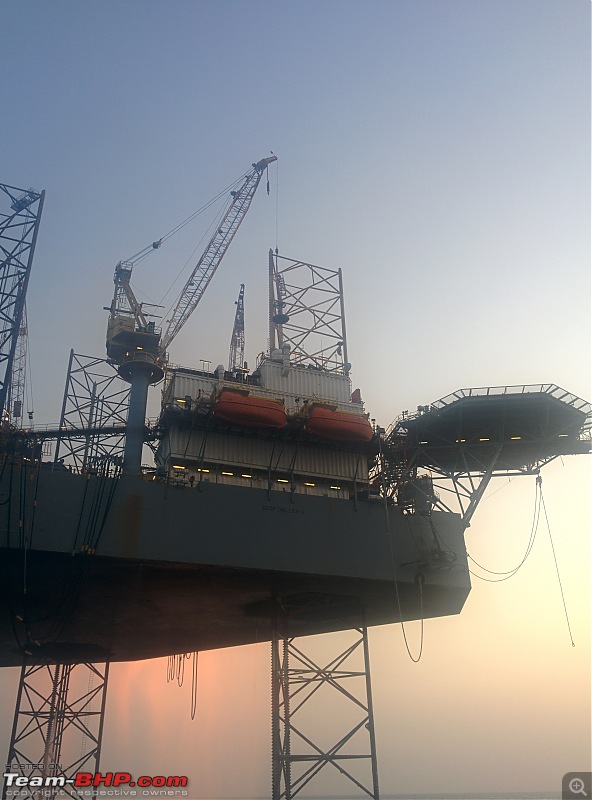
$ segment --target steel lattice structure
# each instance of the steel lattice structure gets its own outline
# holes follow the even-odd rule
[[[228,368],[229,372],[234,373],[243,369],[244,365],[245,340],[244,321],[244,284],[241,284],[237,301],[236,302],[236,308],[235,317],[231,339],[229,354],[229,364]]]
[[[19,798],[49,797],[64,793],[78,799],[79,795],[71,784],[64,782],[80,771],[97,772],[99,765],[109,667],[108,663],[92,663],[46,665],[41,663],[22,665],[6,771],[19,777],[36,778],[43,788],[32,786],[18,786]],[[5,779],[2,800],[14,793]],[[45,788],[46,779],[51,779]]]
[[[331,372],[348,374],[350,369],[348,362],[342,277],[340,269],[333,270],[281,256],[269,250],[269,329],[270,351],[288,345],[291,349],[291,364],[305,364]]]
[[[10,202],[10,211],[0,213],[0,409],[4,418],[11,413],[9,409],[11,397],[10,392],[13,364],[23,317],[25,300],[38,233],[45,193],[39,193],[32,189],[25,190],[0,183],[0,189]]]
[[[81,472],[106,467],[108,471],[117,471],[121,464],[124,448],[130,388],[119,376],[115,366],[105,359],[77,354],[71,350],[54,459],[55,464],[65,460],[74,469]]]
[[[23,312],[17,336],[16,347],[12,364],[10,388],[8,406],[11,424],[17,428],[22,426],[25,401],[27,367],[28,336],[26,301],[23,305]],[[32,408],[29,412],[29,417],[32,418]]]
[[[343,788],[374,800],[379,800],[379,790],[371,688],[367,628],[363,626],[340,634],[296,638],[289,638],[282,633],[281,618],[276,625],[272,641],[272,800],[290,800],[298,796],[305,787],[318,793],[324,777],[331,767],[341,775]],[[322,717],[318,714],[319,704],[331,700],[331,707],[336,713]],[[315,645],[321,645],[320,654],[314,655]],[[329,655],[321,650],[328,646],[333,649]],[[349,637],[349,643],[343,648],[343,636]]]

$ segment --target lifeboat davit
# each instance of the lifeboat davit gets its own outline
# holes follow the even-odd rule
[[[221,419],[237,425],[268,428],[282,428],[286,426],[287,422],[286,414],[283,405],[279,402],[223,389],[214,405],[214,414]]]
[[[314,406],[309,409],[305,426],[307,431],[315,435],[328,439],[355,442],[367,442],[371,440],[373,433],[371,424],[365,416],[357,415],[347,412],[343,412],[320,406]]]

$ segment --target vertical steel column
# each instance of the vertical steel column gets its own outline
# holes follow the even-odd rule
[[[78,797],[71,785],[65,782],[79,771],[98,772],[106,701],[109,664],[26,664],[22,666],[6,770],[21,777],[36,778],[37,786],[19,786],[19,798],[38,798],[40,790],[45,798],[61,792]],[[10,796],[10,788],[5,780],[2,800]]]
[[[127,382],[131,384],[129,400],[129,405],[123,463],[123,472],[128,475],[137,475],[141,474],[142,451],[147,432],[146,425],[146,413],[148,390],[149,386],[158,382],[165,376],[158,354],[137,347],[134,351],[128,352],[125,359],[118,369],[118,374]]]
[[[277,605],[272,634],[272,800],[279,800],[283,798],[291,800],[292,796],[291,781],[290,724],[290,706],[288,670],[289,662],[289,648],[287,634],[287,621],[286,616],[280,604]]]
[[[333,794],[343,789],[344,782],[348,783],[349,791],[358,791],[365,797],[379,800],[379,790],[371,688],[367,630],[364,626],[342,633],[296,639],[287,635],[288,621],[279,617],[275,622],[272,640],[272,800],[293,800],[305,786],[315,791],[309,784],[323,771],[325,779],[331,771],[324,768],[330,764],[341,777],[339,787],[329,789]],[[311,655],[316,643],[325,646],[342,640],[345,635],[355,640],[327,661],[327,656],[315,657]],[[339,712],[343,712],[343,703],[347,708],[347,713],[335,713],[328,703],[340,703]],[[310,714],[313,697],[319,707],[318,713]],[[342,726],[338,732],[324,730],[332,725]],[[319,791],[327,791],[327,782]],[[329,746],[321,741],[332,742]]]
[[[371,796],[377,800],[379,796],[378,770],[376,748],[373,706],[371,684],[371,677],[367,629],[364,625],[362,629],[363,633],[363,643],[366,686],[367,705],[368,713],[368,723],[367,727],[370,740],[370,750],[372,781],[373,794]]]
[[[145,420],[146,414],[148,388],[151,382],[151,371],[141,368],[133,370],[130,393],[130,397],[123,463],[124,474],[131,475],[139,475],[141,471],[142,451],[145,438],[146,426]]]

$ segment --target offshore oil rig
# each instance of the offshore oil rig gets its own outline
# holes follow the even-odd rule
[[[558,455],[590,453],[591,406],[553,384],[462,389],[411,414],[404,412],[386,431],[370,419],[349,372],[342,272],[269,253],[269,342],[251,371],[244,360],[244,284],[239,291],[228,365],[174,366],[167,356],[172,341],[196,308],[246,214],[262,178],[276,157],[260,159],[237,181],[211,239],[180,294],[164,333],[136,298],[129,282],[135,263],[163,244],[160,239],[116,267],[104,359],[71,353],[59,425],[42,428],[23,425],[24,364],[26,357],[26,295],[45,194],[0,184],[10,209],[0,217],[2,335],[0,357],[1,458],[0,475],[0,542],[4,590],[0,621],[0,666],[19,666],[21,675],[7,764],[19,775],[39,778],[37,785],[78,797],[68,779],[80,771],[98,772],[109,663],[151,658],[266,641],[272,644],[272,799],[296,797],[322,770],[333,769],[364,797],[379,798],[367,631],[368,626],[460,613],[471,588],[463,534],[489,482],[496,476],[535,474]],[[336,688],[357,710],[354,725],[338,732],[331,748],[318,746],[299,723],[302,705],[313,703],[320,684]],[[354,640],[329,663],[318,664],[304,652],[298,637],[349,630]],[[162,384],[161,413],[156,421],[145,420],[149,386]],[[68,737],[75,732],[86,742],[82,756],[65,760]],[[89,671],[91,688],[77,689],[80,669]],[[153,462],[145,465],[147,448],[153,452]]]

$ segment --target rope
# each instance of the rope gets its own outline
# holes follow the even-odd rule
[[[382,452],[380,449],[379,456],[383,467],[380,472],[380,476],[383,499],[383,505],[385,521],[385,530],[389,546],[389,550],[393,572],[397,604],[399,615],[401,619],[401,628],[406,649],[409,657],[414,663],[418,663],[421,659],[423,651],[424,637],[423,587],[424,577],[419,572],[416,578],[419,588],[420,600],[421,618],[420,641],[419,652],[417,656],[413,655],[410,648],[404,624],[396,571],[395,557],[392,536],[390,528],[390,518],[388,512],[387,494],[384,473],[384,466],[382,456]],[[379,448],[381,442],[379,437]]]
[[[191,706],[190,708],[191,720],[195,719],[197,699],[198,677],[198,656],[199,654],[196,650],[193,654],[192,686],[191,691]]]
[[[547,527],[556,572],[561,596],[564,613],[572,647],[576,646],[574,641],[557,559],[549,521],[542,490],[542,478],[539,474],[536,479],[535,496],[535,505],[530,536],[525,554],[517,566],[507,571],[496,571],[485,568],[467,553],[468,557],[481,569],[490,574],[505,576],[497,579],[485,578],[470,570],[471,575],[484,581],[492,583],[500,583],[514,576],[526,561],[532,550],[537,533],[540,519],[540,512],[542,507]]]
[[[167,683],[176,682],[179,687],[183,687],[185,668],[185,661],[192,658],[192,676],[191,695],[190,712],[191,720],[195,720],[197,700],[198,678],[198,659],[199,653],[195,651],[192,653],[185,653],[169,656],[167,660]]]
[[[500,491],[508,487],[512,482],[512,478],[508,476],[508,481],[481,499],[480,504],[484,503],[484,502],[492,497]]]
[[[563,605],[566,622],[571,642],[572,647],[576,647],[573,637],[564,593],[561,579],[555,550],[549,521],[543,496],[542,495],[542,484],[541,487],[541,501],[544,513],[550,540],[553,556],[556,571]]]
[[[486,582],[497,583],[502,582],[511,578],[516,574],[526,561],[532,550],[536,538],[540,516],[541,503],[542,497],[542,478],[539,474],[536,479],[535,492],[535,501],[533,517],[529,539],[525,553],[518,565],[511,569],[506,571],[496,571],[486,568],[478,562],[467,552],[467,557],[482,570],[492,575],[504,576],[497,579],[486,578],[470,570],[470,574],[477,578]]]

